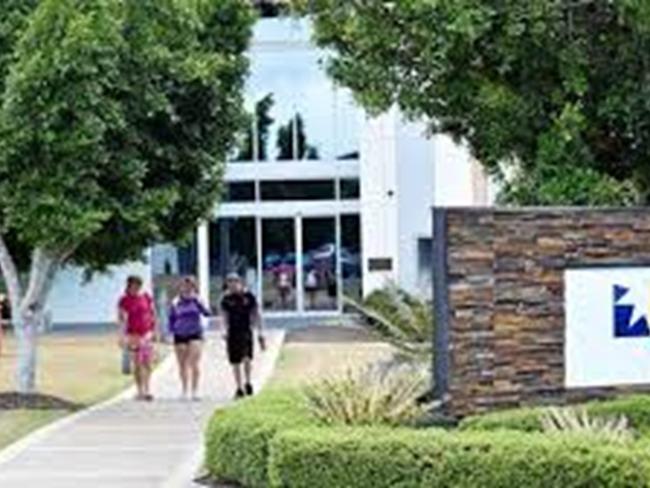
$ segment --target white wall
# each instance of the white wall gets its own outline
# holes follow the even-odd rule
[[[391,112],[373,119],[368,119],[364,122],[362,130],[360,172],[361,182],[361,209],[363,272],[363,288],[365,294],[383,286],[389,281],[395,281],[399,270],[398,237],[399,233],[398,224],[396,147],[396,135],[395,114]],[[393,259],[391,271],[370,271],[368,267],[369,259],[388,258]]]
[[[116,316],[116,304],[119,297],[123,292],[126,279],[129,275],[135,274],[143,278],[145,289],[151,290],[151,267],[145,263],[131,263],[131,264],[110,268],[110,272],[99,275],[95,275],[89,283],[84,283],[82,270],[78,268],[66,268],[57,275],[47,307],[53,324],[86,324],[115,322]]]
[[[412,293],[424,293],[428,295],[430,291],[427,283],[420,282],[418,267],[418,239],[432,238],[432,206],[437,205],[455,206],[472,205],[486,205],[490,199],[488,181],[479,165],[474,161],[466,148],[454,143],[448,136],[427,136],[425,124],[405,122],[397,110],[393,110],[375,119],[369,119],[364,123],[360,166],[363,251],[364,259],[364,294],[368,293],[385,285],[387,281],[393,281]],[[393,270],[389,272],[372,272],[368,270],[368,258],[389,257],[393,259]],[[395,192],[392,197],[388,196],[389,191]]]
[[[425,129],[422,124],[397,122],[397,144],[396,163],[398,178],[399,252],[399,268],[398,281],[401,287],[414,293],[425,291],[420,289],[418,266],[418,239],[431,237],[432,222],[431,209],[433,205],[435,190],[435,145],[426,136]]]

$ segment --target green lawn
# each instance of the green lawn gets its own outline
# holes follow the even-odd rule
[[[62,417],[69,413],[68,412],[59,410],[12,410],[10,411],[0,411],[0,448],[3,448],[34,430]]]
[[[391,351],[390,346],[376,342],[352,342],[348,343],[334,342],[302,342],[296,343],[288,342],[283,347],[276,368],[269,384],[270,388],[290,387],[297,386],[314,381],[318,379],[344,373],[348,369],[361,367],[378,360],[390,357]]]
[[[39,341],[39,357],[37,381],[39,392],[55,396],[78,404],[89,405],[105,400],[129,385],[129,378],[122,375],[120,370],[121,360],[121,353],[116,344],[116,336],[111,334],[85,335],[46,336]],[[0,448],[4,447],[15,440],[40,427],[69,413],[61,410],[20,410],[4,411],[0,410]],[[15,343],[11,337],[6,337],[2,349],[0,360],[0,392],[15,390],[14,378],[16,355]]]

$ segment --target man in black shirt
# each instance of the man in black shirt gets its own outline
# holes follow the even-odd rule
[[[227,276],[226,283],[227,287],[226,292],[221,302],[221,309],[225,328],[228,357],[233,369],[234,378],[237,386],[236,398],[254,394],[251,382],[252,359],[254,355],[253,338],[253,329],[258,328],[258,339],[261,350],[265,350],[265,341],[262,331],[261,320],[255,296],[244,288],[241,278],[235,273],[231,273]],[[242,381],[242,365],[245,382]]]

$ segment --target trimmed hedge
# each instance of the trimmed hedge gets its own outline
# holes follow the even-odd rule
[[[208,427],[206,465],[211,476],[216,480],[236,482],[250,488],[275,487],[315,487],[332,488],[353,486],[358,488],[409,487],[540,487],[650,487],[650,440],[646,439],[626,445],[595,442],[593,437],[581,437],[574,435],[548,435],[531,431],[539,430],[539,408],[507,411],[466,419],[457,430],[391,428],[387,427],[359,428],[325,426],[310,415],[301,395],[294,390],[284,391],[271,390],[215,413]],[[634,427],[643,433],[650,433],[650,396],[632,396],[609,401],[588,403],[587,408],[593,415],[626,415]]]
[[[577,405],[576,408],[585,408],[590,415],[597,416],[618,416],[623,415],[627,417],[631,427],[642,435],[650,435],[650,395],[633,395],[616,398],[611,400],[595,401]],[[460,428],[464,430],[474,430],[489,431],[506,429],[533,432],[542,431],[540,416],[545,407],[531,407],[497,412],[469,417],[461,421]]]
[[[308,413],[302,398],[293,391],[276,391],[264,391],[258,396],[240,402],[230,408],[216,411],[208,426],[205,464],[210,474],[215,480],[239,482],[250,488],[268,487],[268,465],[270,440],[280,431],[311,425],[315,422]]]
[[[528,488],[601,487],[650,487],[650,467],[646,452],[636,448],[594,443],[594,440],[512,432],[457,432],[375,429],[335,429],[309,428],[280,432],[271,443],[270,486],[298,488],[328,487],[383,488],[453,487]]]

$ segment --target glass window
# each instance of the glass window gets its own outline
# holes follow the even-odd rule
[[[244,280],[247,287],[253,291],[257,291],[257,252],[255,219],[251,216],[241,218],[222,218],[210,224],[210,298],[211,304],[217,305],[220,300],[226,275],[231,272],[237,272]]]
[[[362,112],[347,89],[336,88],[325,71],[323,61],[326,53],[316,48],[311,41],[312,26],[309,20],[284,17],[274,18],[261,18],[254,27],[254,37],[249,54],[251,64],[249,77],[246,88],[246,102],[250,128],[243,131],[231,156],[233,161],[335,160],[359,159],[359,123]]]
[[[340,198],[344,200],[349,199],[358,199],[360,196],[360,183],[359,179],[341,179],[340,182]]]
[[[285,311],[296,310],[297,306],[296,281],[296,267],[297,263],[294,220],[290,218],[282,219],[263,219],[262,224],[262,301],[264,310]]]
[[[265,201],[300,200],[331,200],[335,198],[335,191],[334,180],[312,180],[308,181],[269,181],[261,182],[261,199]]]
[[[225,202],[249,202],[255,200],[255,182],[233,182],[226,184],[226,188],[223,200]]]
[[[305,299],[305,310],[336,310],[338,306],[337,250],[336,245],[336,221],[335,217],[322,218],[305,218],[302,223],[303,263],[303,287]]]
[[[360,216],[356,214],[341,216],[341,266],[343,285],[343,295],[348,298],[358,301],[362,299],[362,272],[361,249],[361,237]]]
[[[418,288],[424,297],[432,297],[432,289],[433,285],[432,281],[433,255],[433,240],[430,238],[420,238],[418,241]]]

